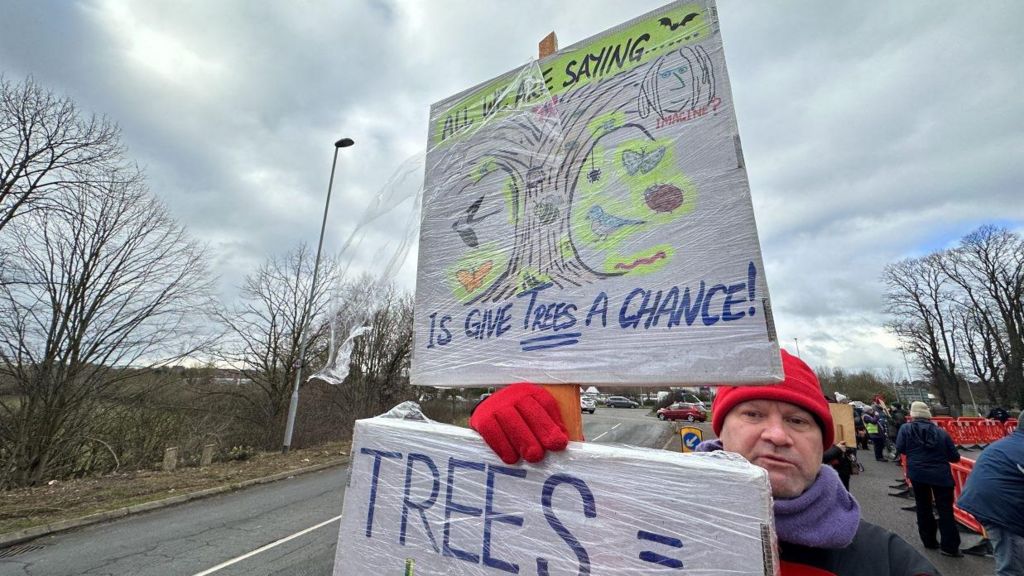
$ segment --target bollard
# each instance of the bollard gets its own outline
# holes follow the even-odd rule
[[[178,447],[170,447],[165,449],[162,469],[166,472],[174,471],[176,467],[178,456]]]
[[[210,465],[212,462],[213,457],[215,448],[215,444],[206,444],[203,448],[202,454],[201,456],[200,467],[204,467]]]

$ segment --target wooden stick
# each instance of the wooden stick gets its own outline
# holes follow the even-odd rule
[[[539,58],[542,59],[556,52],[558,48],[558,44],[557,37],[554,31],[551,31],[545,38],[541,40],[538,47],[539,53]]]
[[[580,393],[579,386],[575,384],[562,384],[560,385],[544,385],[542,386],[554,396],[558,404],[562,418],[567,428],[570,441],[584,441],[580,401]],[[539,58],[544,58],[556,52],[558,48],[557,34],[553,31],[540,41],[538,46]]]
[[[554,396],[558,404],[562,418],[568,430],[569,439],[573,441],[583,441],[582,414],[580,403],[580,388],[575,384],[559,384],[555,385],[541,385]]]

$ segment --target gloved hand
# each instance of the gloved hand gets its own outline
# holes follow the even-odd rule
[[[470,420],[470,426],[479,433],[495,453],[507,464],[515,464],[521,457],[529,462],[538,462],[543,458],[546,450],[563,450],[568,444],[568,433],[560,414],[556,400],[549,392],[534,384],[518,383],[500,390],[478,405]]]

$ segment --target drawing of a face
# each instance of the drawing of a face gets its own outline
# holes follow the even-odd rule
[[[647,274],[662,268],[681,247],[676,245],[671,223],[691,212],[695,208],[696,188],[674,162],[674,142],[670,140],[653,140],[642,134],[640,138],[635,138],[605,147],[598,145],[585,161],[578,180],[573,204],[572,227],[576,247],[584,261],[593,268],[607,273]]]

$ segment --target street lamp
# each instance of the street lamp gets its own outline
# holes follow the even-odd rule
[[[306,334],[306,329],[316,291],[321,253],[332,190],[338,153],[338,149],[352,146],[355,142],[349,138],[342,138],[335,142],[335,147],[326,201],[315,259],[313,275],[309,296],[303,313],[299,330],[300,347],[296,370],[296,377],[290,402],[284,439],[281,453],[288,453],[291,444],[299,396],[299,391],[307,343]]]
[[[801,357],[798,340],[798,337],[793,337],[796,348],[797,352],[798,359],[799,358]]]

